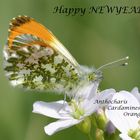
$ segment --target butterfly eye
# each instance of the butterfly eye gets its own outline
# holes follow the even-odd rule
[[[96,75],[94,74],[96,73],[92,73],[88,75],[88,80],[91,81],[95,80]]]

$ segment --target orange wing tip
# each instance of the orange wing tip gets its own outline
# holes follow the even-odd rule
[[[10,23],[10,30],[12,30],[17,27],[22,25],[34,19],[30,18],[32,17],[24,16],[19,16],[17,17],[12,19]]]
[[[27,16],[19,16],[17,17],[12,19],[10,23],[9,32],[8,46],[11,47],[12,47],[13,42],[16,37],[23,34],[30,34],[38,37],[42,39],[42,40],[49,41],[53,41],[53,39],[52,39],[54,36],[50,31],[41,24],[37,22],[32,18]]]

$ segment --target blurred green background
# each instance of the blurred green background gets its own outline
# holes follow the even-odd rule
[[[140,89],[140,14],[125,15],[103,14],[97,14],[81,16],[68,16],[57,14],[52,13],[54,6],[63,5],[66,7],[88,7],[94,5],[103,5],[107,4],[112,5],[133,5],[137,6],[140,5],[140,0],[125,0],[125,2],[121,0],[112,1],[110,0],[102,0],[98,1],[92,0],[0,0],[0,66],[1,64],[0,71],[0,140],[48,140],[65,139],[69,140],[74,139],[86,140],[88,138],[74,127],[67,129],[56,134],[50,137],[45,134],[43,128],[46,125],[52,120],[40,115],[32,113],[32,106],[33,102],[39,100],[48,101],[60,98],[58,95],[54,95],[43,93],[31,93],[28,91],[15,88],[11,87],[8,81],[5,76],[2,65],[3,65],[3,47],[6,41],[8,32],[8,26],[10,19],[19,15],[27,15],[32,17],[43,24],[51,30],[56,36],[68,49],[77,60],[81,64],[90,66],[94,66],[97,68],[103,64],[120,58],[128,55],[130,56],[129,65],[126,67],[114,67],[107,69],[103,71],[104,79],[99,87],[103,89],[114,87],[117,90],[131,90],[134,86],[138,86]]]

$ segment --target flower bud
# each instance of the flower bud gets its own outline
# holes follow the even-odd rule
[[[112,123],[113,122],[109,121],[106,126],[106,130],[108,134],[112,134],[115,133],[116,128],[115,127]]]
[[[96,139],[99,140],[104,140],[103,131],[99,129],[97,129],[96,132]]]
[[[89,134],[91,129],[91,119],[88,117],[86,118],[79,124],[76,126],[84,133]]]
[[[96,115],[96,121],[99,129],[105,130],[106,124],[107,124],[107,120],[103,110],[101,109],[99,109]]]

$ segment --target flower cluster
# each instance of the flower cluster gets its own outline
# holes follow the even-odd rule
[[[47,135],[51,135],[57,132],[75,125],[84,133],[88,134],[90,140],[94,139],[98,140],[102,139],[107,140],[117,140],[120,138],[123,140],[140,140],[140,127],[139,123],[140,111],[140,94],[138,88],[134,88],[131,92],[125,91],[116,92],[114,89],[107,89],[100,92],[98,88],[100,82],[95,81],[85,85],[79,89],[69,101],[63,100],[52,102],[46,102],[38,101],[33,104],[33,112],[57,119],[57,121],[51,123],[44,127],[45,132]]]

